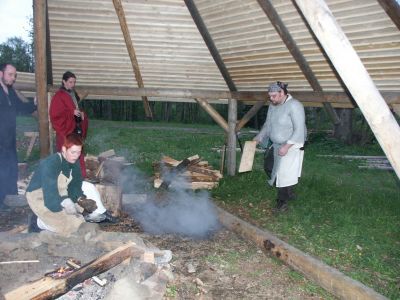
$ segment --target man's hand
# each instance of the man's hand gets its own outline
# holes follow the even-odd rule
[[[69,198],[65,198],[61,203],[61,205],[64,209],[66,213],[70,215],[74,215],[77,214],[77,209],[76,211],[75,203]]]
[[[281,156],[285,156],[290,148],[291,146],[292,148],[293,144],[285,144],[281,146],[278,151],[278,155]]]
[[[91,213],[97,209],[97,205],[95,201],[91,199],[88,199],[84,197],[80,197],[77,202],[86,212]]]

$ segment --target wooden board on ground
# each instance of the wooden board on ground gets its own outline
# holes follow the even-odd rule
[[[239,169],[239,173],[251,171],[253,166],[254,158],[256,147],[256,141],[246,141],[244,147],[243,152],[240,163]]]

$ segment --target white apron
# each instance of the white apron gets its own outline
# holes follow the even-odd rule
[[[295,144],[290,148],[285,156],[279,156],[278,153],[279,147],[282,145],[274,144],[273,150],[274,152],[274,164],[271,176],[271,178],[268,182],[272,187],[276,182],[276,187],[284,187],[294,185],[298,183],[298,179],[301,175],[302,165],[304,155],[304,151],[299,149],[303,146],[300,144]]]

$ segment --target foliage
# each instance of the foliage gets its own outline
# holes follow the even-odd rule
[[[26,42],[22,39],[17,37],[12,37],[14,38],[10,38],[5,42],[0,45],[0,63],[11,63],[16,67],[18,71],[23,72],[33,72],[33,61],[32,50],[31,45]]]

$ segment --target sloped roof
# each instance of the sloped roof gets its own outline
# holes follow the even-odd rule
[[[145,88],[171,88],[217,90],[229,90],[183,0],[123,0],[122,4]],[[78,84],[86,86],[119,87],[138,87],[119,22],[112,0],[47,0],[48,8],[53,83],[57,85],[66,69],[75,72],[78,77]],[[193,0],[222,59],[230,76],[239,91],[264,91],[268,83],[277,80],[287,81],[291,90],[312,91],[312,88],[263,10],[257,0]],[[351,42],[379,90],[384,91],[400,91],[400,31],[376,0],[325,0],[336,19]],[[310,66],[324,91],[344,91],[337,78],[291,0],[270,0]]]

